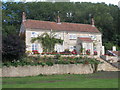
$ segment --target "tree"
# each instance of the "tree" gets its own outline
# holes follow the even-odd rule
[[[99,29],[102,34],[103,38],[103,44],[107,42],[108,41],[112,42],[115,46],[117,43],[120,48],[120,11],[120,10],[117,5],[111,5],[113,4],[108,5],[104,3],[100,3],[80,2],[73,3],[71,2],[54,2],[56,3],[48,2],[28,2],[24,3],[20,2],[8,2],[4,3],[3,1],[2,10],[2,26],[5,33],[5,35],[8,31],[12,33],[11,29],[7,29],[12,25],[13,30],[15,28],[16,31],[12,31],[15,32],[20,30],[20,29],[22,13],[23,11],[26,12],[27,18],[28,19],[38,20],[49,21],[55,21],[56,18],[58,14],[57,12],[59,11],[60,12],[59,15],[61,19],[61,22],[79,23],[86,24],[90,24],[91,19],[89,15],[93,15],[94,17],[95,22],[95,26]],[[71,12],[71,17],[70,15]]]
[[[110,42],[106,42],[108,43],[104,43],[105,49],[108,50],[112,50],[112,47],[114,44]]]
[[[42,44],[43,50],[43,52],[53,52],[54,50],[55,44],[62,44],[63,42],[63,40],[55,38],[55,37],[54,33],[50,33],[50,35],[47,33],[43,33],[42,35],[35,38],[32,38],[31,42],[34,43],[36,41],[37,41]]]
[[[19,36],[15,34],[10,34],[6,36],[3,36],[2,47],[2,52],[3,62],[6,61],[18,60],[19,59],[24,55],[25,51],[25,44],[23,40],[21,40]]]

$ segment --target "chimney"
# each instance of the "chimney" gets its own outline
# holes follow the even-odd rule
[[[60,24],[60,18],[61,17],[57,16],[57,23]]]
[[[92,16],[91,23],[94,28],[95,25],[93,17]]]
[[[22,22],[26,21],[26,16],[25,12],[23,12],[22,17]]]
[[[58,12],[57,21],[56,19],[57,24],[62,24],[60,22],[59,11]]]

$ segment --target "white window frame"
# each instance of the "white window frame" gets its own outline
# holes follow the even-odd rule
[[[31,37],[37,37],[38,36],[38,32],[31,32]]]
[[[77,35],[75,34],[69,34],[69,39],[77,39]]]
[[[74,46],[69,46],[69,50],[71,51],[75,49]]]
[[[96,36],[94,35],[92,35],[91,38],[92,40],[96,40]]]
[[[59,39],[61,38],[61,35],[60,34],[56,34],[56,36],[55,37]]]
[[[34,43],[33,45],[32,43],[32,52],[34,50],[38,50],[38,45]]]
[[[91,44],[90,43],[86,43],[87,48],[86,46],[87,50],[90,49],[91,49]]]
[[[85,38],[90,38],[90,36],[80,36],[78,37]]]

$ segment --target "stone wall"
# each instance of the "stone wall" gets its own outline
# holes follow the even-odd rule
[[[87,64],[76,64],[78,65],[74,64],[68,64],[70,65],[66,64],[68,65],[58,64],[56,64],[52,66],[24,66],[12,67],[14,66],[8,67],[3,67],[2,70],[2,77],[19,77],[30,76],[34,76],[42,74],[46,75],[59,74],[86,74],[93,73],[93,68],[92,70],[91,65]]]

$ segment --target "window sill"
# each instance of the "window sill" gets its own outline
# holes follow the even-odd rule
[[[77,40],[75,39],[68,39],[71,40]]]

